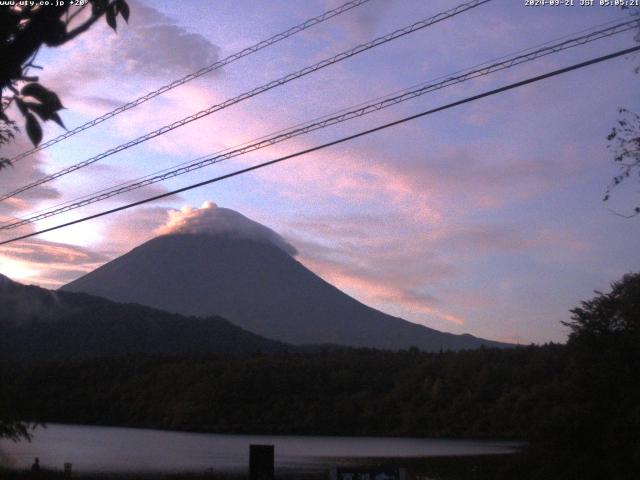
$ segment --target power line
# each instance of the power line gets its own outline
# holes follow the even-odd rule
[[[410,90],[404,90],[393,96],[380,97],[383,99],[367,104],[361,104],[355,109],[341,111],[304,124],[298,125],[275,133],[270,136],[264,136],[253,142],[248,142],[236,148],[228,149],[184,163],[172,169],[166,169],[156,174],[148,175],[138,181],[127,182],[123,185],[100,191],[92,195],[88,195],[77,201],[68,202],[57,208],[53,207],[44,213],[36,212],[29,217],[0,224],[0,230],[9,230],[101,201],[175,177],[251,152],[279,143],[286,140],[378,111],[440,89],[516,66],[561,51],[634,29],[640,24],[639,20],[629,20],[619,24],[551,45],[523,54],[514,56],[481,68],[470,69],[461,75],[447,77],[442,81],[434,83],[424,83]]]
[[[473,0],[385,35],[312,65],[268,83],[221,103],[217,104],[130,141],[108,150],[100,154],[51,174],[13,191],[0,196],[0,202],[16,195],[92,164],[107,157],[159,136],[230,106],[334,64],[358,54],[425,28],[479,6],[493,0]]]
[[[361,5],[371,0],[351,0],[336,8],[329,10],[318,16],[314,17],[258,43],[246,48],[212,64],[163,86],[136,99],[60,135],[12,158],[10,162],[16,162],[34,153],[47,148],[98,124],[103,122],[121,113],[133,108],[175,88],[247,56],[257,52],[276,43]]]
[[[370,100],[346,107],[329,114],[323,115],[265,135],[255,139],[246,141],[200,157],[196,159],[184,161],[154,172],[126,181],[65,201],[35,211],[29,214],[28,219],[39,220],[32,218],[41,213],[58,210],[58,207],[69,206],[102,193],[128,186],[183,166],[196,163],[214,155],[218,155],[288,131],[292,129],[308,125],[311,123],[361,107],[375,101],[387,99],[397,95],[402,94],[421,87],[429,83],[444,79],[485,66],[525,53],[533,53],[535,49],[541,49],[565,39],[576,40],[575,36],[587,32],[593,32],[584,36],[600,33],[608,29],[598,30],[604,27],[614,25],[610,28],[616,29],[626,23],[621,20],[627,20],[629,16],[624,16],[584,29],[549,40],[545,42],[498,57],[448,74],[433,78],[426,82],[421,82]],[[0,223],[0,229],[14,220],[19,221],[25,220],[25,218],[11,217],[13,220],[8,220]],[[621,33],[627,29],[611,33]],[[636,28],[632,21],[632,28]]]
[[[621,56],[639,51],[640,46],[636,46],[593,59],[514,83],[454,102],[391,122],[345,137],[301,151],[210,179],[142,200],[108,210],[38,231],[16,237],[0,242],[0,246],[80,223],[128,209],[214,183],[294,158],[317,151],[361,137],[426,116],[474,101],[546,79]]]

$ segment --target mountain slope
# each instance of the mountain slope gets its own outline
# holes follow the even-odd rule
[[[120,302],[135,302],[171,312],[197,316],[220,315],[249,330],[263,336],[294,344],[322,343],[391,349],[400,349],[414,346],[430,351],[507,345],[476,338],[470,335],[455,335],[441,332],[382,313],[355,300],[315,275],[281,248],[268,243],[225,233],[217,234],[174,234],[157,237],[62,288],[63,291],[86,292]]]
[[[155,354],[249,354],[258,351],[267,353],[286,350],[286,345],[267,339],[246,331],[218,317],[200,318],[190,318],[134,304],[120,304],[91,295],[67,292],[55,292],[32,286],[27,286],[11,281],[6,277],[0,275],[0,359],[25,360],[42,360],[115,356],[138,353]]]

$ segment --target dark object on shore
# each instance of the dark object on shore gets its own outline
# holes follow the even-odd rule
[[[39,474],[41,470],[41,469],[38,457],[35,457],[34,462],[31,468],[31,472],[35,474]]]
[[[274,480],[274,445],[250,445],[249,476],[249,480]]]

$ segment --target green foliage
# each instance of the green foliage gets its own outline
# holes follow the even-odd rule
[[[121,16],[127,22],[129,17],[129,8],[125,0],[89,0],[84,5],[77,7],[64,2],[57,6],[42,6],[35,2],[31,5],[8,5],[0,6],[0,72],[0,91],[2,95],[2,107],[0,111],[0,145],[12,139],[16,130],[14,121],[7,116],[7,109],[14,100],[25,121],[25,130],[32,143],[37,146],[42,141],[42,128],[39,121],[53,121],[64,127],[58,113],[63,107],[57,95],[40,84],[37,77],[27,75],[30,68],[41,68],[33,63],[41,46],[57,47],[64,44],[86,31],[99,19],[104,15],[108,25],[115,31],[117,27],[117,17]],[[81,22],[77,21],[79,14],[90,5],[92,13]],[[0,169],[8,165],[7,158],[0,158]]]

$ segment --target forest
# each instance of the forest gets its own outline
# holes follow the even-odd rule
[[[456,353],[426,354],[417,351],[391,352],[371,350],[328,351],[314,354],[258,355],[247,357],[173,357],[135,356],[79,362],[53,362],[28,365],[3,364],[2,376],[14,389],[14,398],[20,398],[20,418],[68,423],[118,425],[215,432],[288,433],[525,438],[530,432],[531,418],[549,411],[562,393],[559,388],[569,376],[566,349],[560,345],[509,350],[481,350]]]
[[[0,365],[2,388],[0,403],[15,418],[33,421],[141,427],[210,432],[375,435],[519,439],[528,444],[521,457],[527,464],[526,475],[517,478],[635,478],[640,466],[640,275],[634,274],[615,284],[611,294],[599,294],[572,311],[572,320],[566,324],[572,331],[567,345],[552,344],[511,349],[480,349],[457,352],[425,353],[414,348],[398,352],[363,349],[325,349],[244,355],[190,356],[129,355],[125,357],[24,363],[3,361]]]

